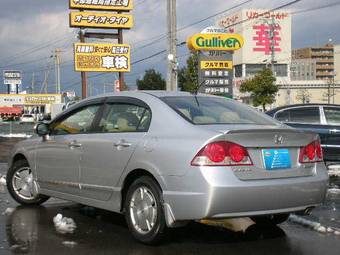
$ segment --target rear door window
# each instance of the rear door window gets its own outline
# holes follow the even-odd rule
[[[327,124],[332,125],[340,125],[340,108],[334,107],[324,107],[324,111],[327,122]]]
[[[287,112],[287,113],[289,116],[289,122],[296,123],[315,124],[320,124],[320,114],[319,107],[302,107],[300,108],[289,109]]]
[[[279,112],[278,112],[275,117],[278,120],[282,122],[289,122],[290,118],[289,117],[289,110],[284,110]]]

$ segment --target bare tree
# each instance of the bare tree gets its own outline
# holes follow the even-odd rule
[[[311,93],[306,89],[300,89],[297,93],[296,99],[299,101],[303,104],[310,103]]]

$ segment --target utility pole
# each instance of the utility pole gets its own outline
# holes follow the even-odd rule
[[[47,69],[45,71],[44,80],[42,86],[40,90],[40,94],[41,93],[44,91],[45,94],[47,94],[48,80],[49,75],[51,67],[50,64],[48,64]]]
[[[124,82],[125,84],[124,74],[123,72],[119,72],[119,87],[121,92],[123,90]],[[123,44],[123,29],[118,29],[118,44]]]
[[[61,51],[60,49],[56,49],[55,52],[55,64],[56,80],[56,93],[59,94],[61,93],[60,78],[60,66],[61,62],[60,55]]]
[[[176,12],[176,0],[167,0],[167,11],[168,15],[167,19],[168,25],[168,68],[167,81],[167,85],[166,87],[167,91],[176,91],[177,89],[177,63],[176,48],[177,40],[176,33],[177,29]]]
[[[82,93],[82,99],[85,99],[87,96],[87,73],[82,71],[81,74]],[[82,29],[80,29],[79,34],[79,39],[81,43],[85,43],[85,31]]]
[[[35,88],[34,89],[35,85],[35,74],[33,71],[32,76],[31,89],[31,93],[34,94]]]

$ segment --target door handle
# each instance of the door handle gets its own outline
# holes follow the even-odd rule
[[[73,141],[71,142],[67,145],[71,148],[81,148],[82,146],[82,144],[81,144],[76,141]]]
[[[331,129],[333,130],[329,130],[329,133],[334,134],[340,133],[340,130],[336,129]]]
[[[132,144],[127,142],[128,141],[122,140],[118,141],[120,142],[114,143],[114,147],[118,148],[121,147],[127,148],[128,147],[132,146]]]

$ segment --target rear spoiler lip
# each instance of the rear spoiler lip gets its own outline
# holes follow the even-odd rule
[[[308,131],[296,129],[284,128],[279,128],[275,129],[251,129],[233,130],[229,130],[224,132],[224,134],[234,134],[251,133],[297,133],[313,135],[318,135],[318,133],[312,131]]]

